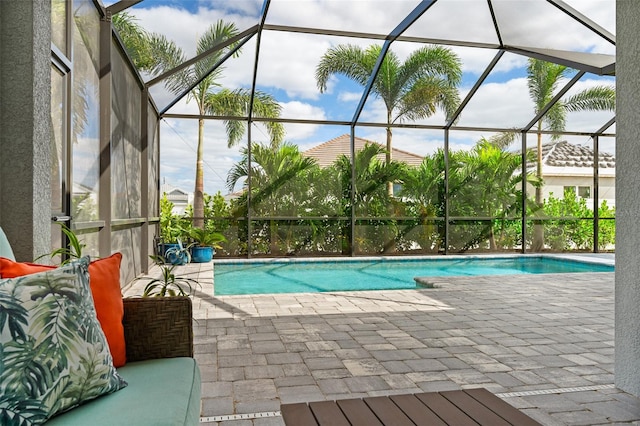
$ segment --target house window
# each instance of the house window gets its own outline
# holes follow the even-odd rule
[[[564,191],[565,195],[568,191],[569,192],[573,194],[577,194],[577,196],[581,198],[588,199],[591,197],[591,187],[589,186],[564,186]]]
[[[582,198],[589,199],[591,196],[591,190],[590,186],[578,186],[578,191],[577,189],[578,196]]]

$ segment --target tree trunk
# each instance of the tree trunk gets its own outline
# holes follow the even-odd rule
[[[282,255],[278,245],[278,226],[277,221],[272,219],[269,224],[270,234],[270,255],[275,256]]]
[[[534,220],[534,226],[533,241],[531,249],[535,252],[541,252],[544,247],[544,224],[540,221]],[[536,176],[541,183],[542,177],[542,134],[538,132],[537,139],[537,163]],[[542,186],[538,185],[535,190],[535,201],[537,209],[534,215],[538,216],[542,214],[543,203]],[[538,126],[541,130],[541,121]]]
[[[203,198],[204,192],[203,166],[204,124],[204,119],[198,119],[198,140],[196,164],[196,169],[193,213],[194,217],[193,226],[199,228],[204,228],[204,202]]]
[[[386,162],[388,166],[392,160],[392,129],[389,127],[387,127],[386,132]],[[387,184],[387,190],[390,197],[394,196],[393,183],[394,182],[390,181]],[[390,119],[390,116],[387,118]]]
[[[489,239],[489,247],[490,251],[494,252],[497,251],[497,246],[495,233],[494,224],[493,220],[491,220],[489,224],[489,236],[488,241]],[[490,212],[489,217],[493,216]]]

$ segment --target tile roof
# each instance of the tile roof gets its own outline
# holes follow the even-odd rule
[[[579,145],[572,144],[566,141],[542,144],[543,166],[560,167],[574,167],[593,168],[594,151],[590,148]],[[615,157],[608,153],[600,151],[598,161],[599,168],[615,168]],[[537,147],[532,150],[537,153]]]
[[[316,159],[319,165],[323,167],[333,164],[340,154],[350,156],[350,134],[344,134],[307,150],[302,153],[304,156]],[[392,158],[397,161],[403,162],[412,166],[418,166],[422,163],[423,157],[400,149],[392,148]],[[357,151],[363,148],[365,144],[376,144],[385,147],[387,146],[377,142],[355,137],[355,150]],[[384,161],[385,157],[383,153],[383,155],[378,156],[379,159]]]

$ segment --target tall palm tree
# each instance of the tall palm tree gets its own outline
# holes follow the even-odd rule
[[[412,52],[403,63],[394,52],[388,50],[371,91],[383,100],[387,110],[386,125],[386,160],[389,164],[392,159],[392,123],[422,119],[432,115],[441,107],[449,118],[461,102],[457,88],[461,80],[461,62],[457,55],[449,49],[438,46],[426,46]],[[327,89],[328,79],[335,74],[342,74],[363,86],[367,84],[382,48],[378,45],[372,45],[365,49],[354,45],[338,45],[327,50],[321,59],[316,69],[316,78],[318,87],[322,93]],[[393,182],[387,182],[388,193],[393,196]]]
[[[537,136],[537,150],[536,177],[542,183],[542,135],[541,131],[545,129],[560,132],[565,130],[567,113],[578,111],[615,111],[615,88],[608,86],[597,86],[582,91],[564,100],[558,100],[536,124]],[[534,102],[536,115],[552,100],[558,87],[562,81],[576,71],[565,66],[531,58],[528,63],[527,72],[527,82],[531,98]],[[541,251],[544,245],[544,228],[542,222],[534,222],[534,235],[532,247],[532,251]],[[542,211],[543,204],[542,185],[537,185],[535,189],[535,200],[538,212]],[[553,133],[551,140],[558,140],[562,135]]]
[[[212,53],[192,66],[172,75],[166,82],[167,89],[175,94],[179,94],[196,84],[189,94],[187,100],[193,99],[196,103],[201,116],[206,114],[247,116],[251,105],[251,91],[246,89],[231,90],[227,89],[217,90],[220,86],[218,81],[222,76],[224,68],[220,66],[213,71],[209,72],[225,55],[231,52],[236,45],[232,44]],[[156,73],[168,71],[188,60],[181,48],[161,35],[153,34],[152,45],[156,62],[152,68],[152,72]],[[194,227],[204,227],[204,170],[203,166],[204,134],[204,119],[199,117],[194,200]],[[234,23],[228,23],[220,20],[214,24],[198,39],[196,54],[200,54],[237,35],[238,31]],[[264,118],[276,118],[280,114],[281,106],[271,95],[256,91],[253,101],[253,116]],[[238,143],[245,131],[244,121],[226,120],[225,125],[227,130],[229,147]],[[281,123],[267,122],[265,126],[270,137],[272,145],[277,146],[283,138],[284,130]]]

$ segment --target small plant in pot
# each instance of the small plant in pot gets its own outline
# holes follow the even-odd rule
[[[193,279],[184,277],[176,276],[174,270],[177,265],[166,262],[165,258],[161,256],[153,256],[149,256],[159,268],[161,273],[159,277],[153,277],[147,276],[136,278],[136,280],[143,279],[149,280],[143,291],[142,297],[189,296],[190,296],[199,285],[197,281]]]
[[[184,245],[181,239],[178,239],[176,244],[169,247],[165,250],[163,258],[169,263],[173,265],[183,265],[187,263],[191,262],[191,255],[190,251],[191,245]]]
[[[189,247],[185,248],[182,242],[189,238],[189,231],[191,227],[191,222],[187,218],[176,215],[172,212],[173,204],[167,198],[165,193],[160,202],[161,211],[160,220],[160,239],[157,249],[157,253],[165,258],[172,263],[178,264],[182,264],[186,263],[184,253]]]
[[[190,236],[194,243],[191,247],[191,261],[198,263],[204,263],[212,260],[214,254],[214,250],[222,247],[218,244],[227,240],[226,238],[220,233],[200,228],[192,228],[190,231]]]

